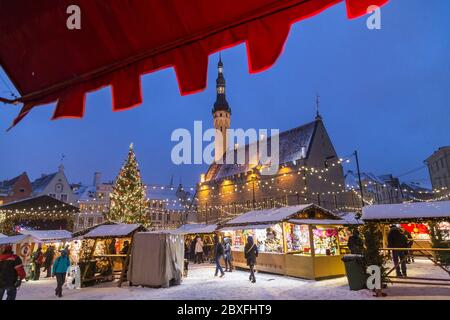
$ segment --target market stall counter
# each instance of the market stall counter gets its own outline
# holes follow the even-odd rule
[[[232,238],[232,251],[234,267],[247,268],[243,250],[248,236],[252,235],[257,243],[259,252],[257,260],[257,270],[267,272],[315,280],[345,275],[345,269],[341,260],[340,239],[340,230],[354,223],[343,219],[327,210],[314,204],[307,204],[285,207],[251,211],[227,222],[220,230],[224,236]]]
[[[131,252],[134,234],[139,231],[147,231],[144,227],[138,224],[104,224],[91,229],[89,232],[73,240],[71,244],[71,258],[79,265],[81,274],[81,286],[86,286],[105,281],[112,281],[117,277],[119,280],[119,287],[126,280],[127,268]]]

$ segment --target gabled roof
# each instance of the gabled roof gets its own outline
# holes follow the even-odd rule
[[[53,179],[56,176],[57,172],[46,175],[45,175],[35,180],[31,183],[32,187],[32,190],[33,194],[34,194],[42,192]]]
[[[138,224],[112,224],[110,225],[101,225],[94,228],[89,232],[82,237],[87,238],[91,238],[112,237],[123,237],[130,236],[134,231],[138,230],[141,231],[146,229]]]
[[[334,216],[336,219],[341,219],[335,215],[331,212],[317,205],[313,204],[303,204],[301,205],[297,205],[277,208],[273,208],[261,210],[256,210],[250,211],[239,216],[225,223],[225,227],[234,225],[245,224],[262,224],[277,223],[281,222],[286,221],[294,216],[294,215],[309,209],[315,208],[325,212],[329,215],[332,220]]]
[[[283,132],[279,134],[279,164],[282,164],[308,157],[314,134],[318,125],[319,121],[317,120]],[[249,171],[258,164],[258,159],[250,159],[249,154],[250,146],[256,145],[255,149],[259,151],[258,146],[259,138],[257,143],[256,142],[239,147],[236,151],[232,150],[227,152],[236,152],[235,155],[245,151],[246,164],[217,164],[215,163],[211,165],[206,175],[206,180],[208,181],[221,179]],[[263,142],[267,144],[267,153],[271,155],[271,141],[272,137],[269,137]]]
[[[21,234],[22,235],[17,235],[13,236],[5,237],[0,238],[0,245],[11,244],[11,245],[14,244],[24,242],[39,242],[38,240],[29,235],[25,235]]]
[[[185,224],[183,225],[177,229],[173,230],[172,233],[177,234],[197,234],[214,233],[216,230],[218,226],[217,224]]]
[[[41,213],[50,212],[56,208],[61,209],[61,207],[64,207],[66,213],[74,213],[79,212],[79,208],[56,199],[47,195],[40,195],[42,196],[33,197],[13,202],[0,206],[0,211],[7,211],[22,210],[29,210],[33,209],[33,212],[39,212]]]
[[[0,181],[0,194],[9,194],[16,183],[24,174],[26,174],[25,172],[11,179],[7,180]]]
[[[72,235],[69,231],[65,230],[21,230],[20,233],[24,235],[30,235],[35,238],[41,241],[58,240],[64,240],[69,239],[73,236]]]
[[[389,204],[371,205],[363,207],[362,214],[362,220],[368,220],[403,221],[413,221],[419,219],[450,219],[450,201],[431,201],[429,202],[417,202],[397,204]]]

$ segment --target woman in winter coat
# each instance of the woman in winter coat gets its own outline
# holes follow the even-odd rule
[[[250,273],[249,280],[253,283],[257,282],[256,281],[256,280],[254,272],[254,267],[256,264],[256,259],[258,255],[258,249],[254,241],[252,236],[248,236],[246,246],[245,244],[244,253],[245,257],[247,261],[247,264],[250,268]]]
[[[216,275],[217,277],[219,270],[221,274],[220,277],[223,277],[225,274],[220,264],[220,260],[222,257],[224,253],[224,249],[220,241],[219,242],[219,237],[216,235],[214,235],[214,258],[216,267],[215,272],[215,277]]]
[[[68,269],[70,266],[70,261],[65,250],[61,250],[61,254],[55,261],[53,265],[53,275],[56,276],[57,284],[57,288],[55,289],[55,293],[58,297],[62,297],[62,287],[65,281],[66,274]]]
[[[227,238],[224,239],[225,244],[224,245],[224,252],[225,268],[225,272],[232,272],[232,268],[233,268],[231,261],[232,261],[231,246],[231,239],[227,237]]]
[[[195,263],[203,263],[203,249],[204,245],[202,240],[199,236],[196,241],[195,247],[195,251],[196,259]]]

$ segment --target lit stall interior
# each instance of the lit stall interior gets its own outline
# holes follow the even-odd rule
[[[235,267],[247,268],[244,256],[244,247],[247,241],[247,237],[252,235],[260,253],[257,260],[257,270],[262,271],[293,276],[310,279],[319,279],[345,275],[345,270],[341,258],[342,254],[346,253],[345,249],[341,247],[341,239],[345,246],[349,235],[348,227],[349,223],[324,209],[315,205],[301,205],[295,206],[257,211],[252,211],[230,221],[220,230],[225,237],[229,237],[232,242],[232,253]],[[280,220],[269,223],[262,223],[275,217]],[[236,221],[240,226],[233,225]]]

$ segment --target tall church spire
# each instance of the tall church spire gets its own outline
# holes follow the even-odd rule
[[[218,75],[216,81],[216,100],[213,107],[212,111],[214,124],[217,134],[215,138],[215,158],[216,162],[222,159],[224,155],[228,148],[227,135],[227,131],[230,127],[231,117],[231,109],[226,99],[225,90],[226,85],[225,80],[223,73],[223,64],[220,53],[219,57],[218,68]]]
[[[316,94],[316,115],[315,119],[317,120],[321,120],[322,118],[319,111],[320,104],[320,100],[319,100],[320,98],[319,94]]]
[[[220,110],[221,111],[226,111],[231,113],[231,110],[226,99],[225,91],[226,83],[223,72],[223,63],[221,57],[221,53],[219,57],[218,68],[218,75],[216,81],[216,100],[214,104],[213,113]]]

